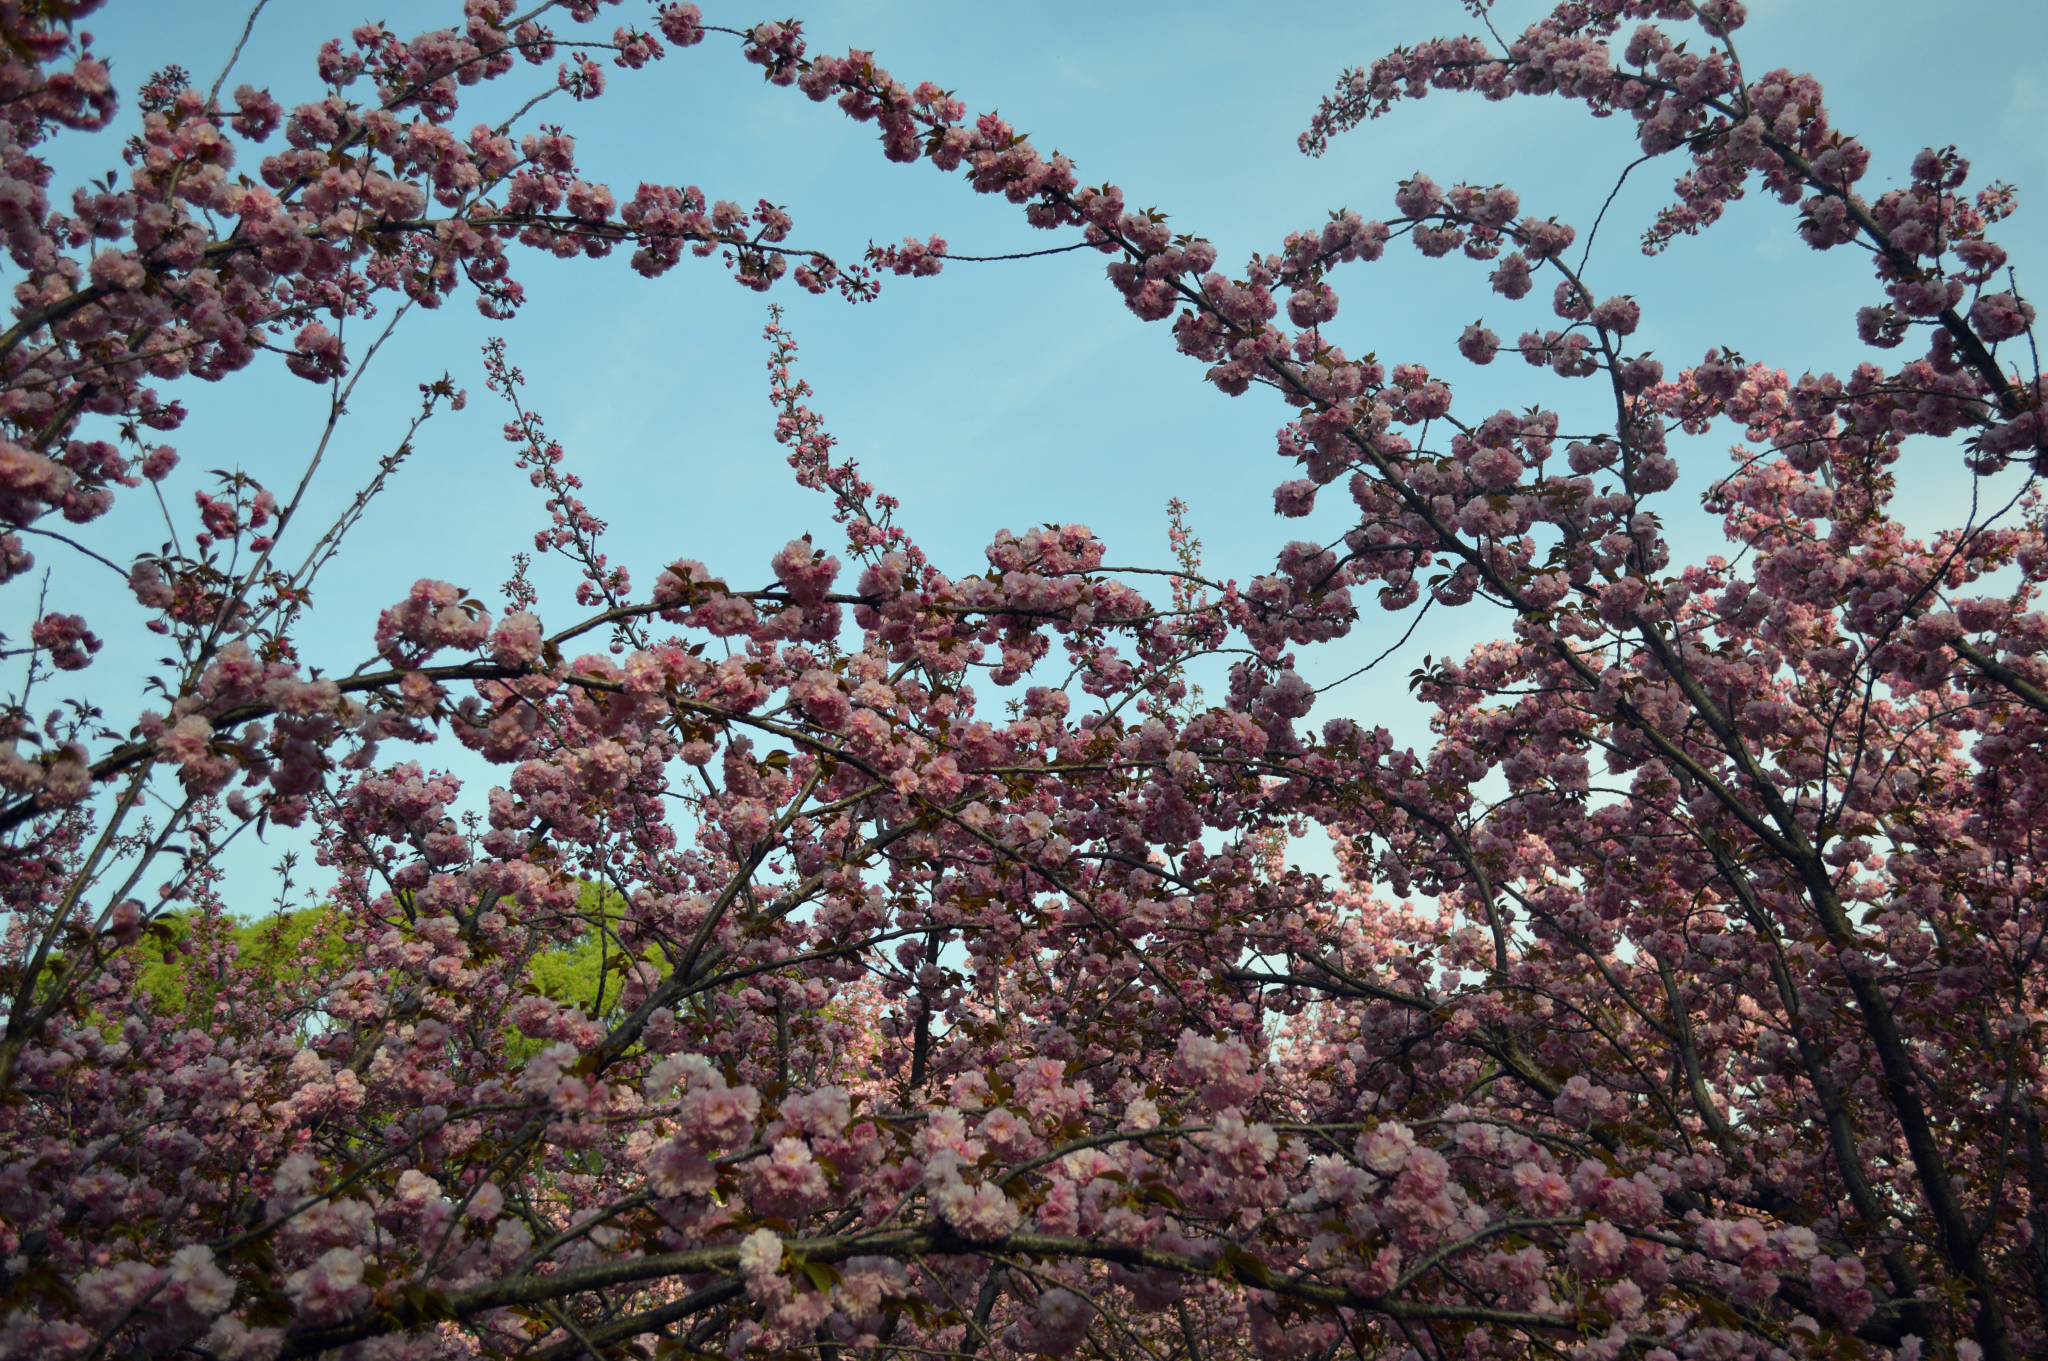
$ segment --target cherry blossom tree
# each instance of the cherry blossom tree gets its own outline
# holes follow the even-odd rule
[[[1878,282],[1855,325],[1876,355],[1845,377],[1714,351],[1673,373],[1631,345],[1642,303],[1607,293],[1530,188],[1403,181],[1382,221],[1342,211],[1226,273],[1215,252],[935,85],[900,83],[865,53],[812,55],[796,21],[729,29],[668,3],[615,27],[597,0],[465,0],[458,24],[404,39],[372,23],[316,54],[327,97],[286,111],[261,88],[160,73],[131,94],[125,173],[54,198],[48,145],[112,128],[121,106],[78,22],[94,0],[3,0],[0,227],[20,280],[0,352],[0,562],[26,626],[0,759],[6,912],[0,1043],[0,1356],[970,1357],[999,1352],[1168,1357],[2015,1357],[2048,1349],[2042,827],[2048,826],[2048,549],[2035,479],[2048,468],[2032,310],[1990,232],[2016,203],[1951,150],[1922,151],[1904,188],[1865,198],[1866,150],[1831,124],[1814,77],[1744,63],[1737,0],[1579,0],[1521,31],[1425,42],[1344,74],[1302,138],[1305,151],[1433,90],[1577,101],[1682,169],[1642,244],[1654,255],[1760,183],[1815,250],[1864,250]],[[494,606],[430,579],[369,622],[360,656],[303,657],[313,582],[399,467],[394,453],[333,526],[299,524],[310,475],[224,474],[146,543],[115,543],[102,516],[171,476],[192,382],[275,361],[344,408],[391,326],[458,296],[510,323],[520,251],[628,259],[642,275],[713,257],[739,282],[871,298],[884,275],[932,275],[954,258],[936,237],[845,260],[794,243],[789,214],[648,183],[626,196],[580,175],[571,133],[538,117],[709,39],[880,132],[885,157],[932,163],[1106,259],[1109,283],[1228,394],[1278,395],[1285,518],[1341,485],[1352,524],[1335,542],[1293,541],[1250,583],[1213,579],[1178,517],[1169,566],[1120,569],[1081,525],[997,532],[974,570],[942,570],[825,430],[780,313],[765,332],[775,437],[840,532],[763,546],[771,584],[752,590],[683,555],[631,577],[502,341],[483,365],[514,462],[545,500],[534,549],[575,572],[574,600],[547,600],[522,558]],[[1349,356],[1326,337],[1342,273],[1405,237],[1429,259],[1463,255],[1512,303],[1549,288],[1550,316],[1509,341],[1476,323],[1457,342],[1475,367],[1513,356],[1590,387],[1603,419],[1489,409],[1482,376]],[[1436,605],[1499,610],[1501,639],[1411,677],[1436,738],[1424,751],[1319,706],[1297,663],[1359,626],[1361,591],[1394,617]],[[28,605],[34,562],[120,575],[171,656],[157,677],[105,680],[92,621]],[[269,826],[309,838],[322,908],[263,927],[223,878],[226,847]],[[1736,432],[1736,461],[1705,498],[1728,552],[1674,565],[1665,522],[1689,437]],[[1947,465],[1981,487],[1963,523],[1912,533],[1892,504],[1902,459]],[[458,132],[470,86],[526,78],[536,97],[510,122]],[[1337,874],[1289,865],[1292,838],[1331,837]],[[546,981],[567,949],[595,966],[574,999]],[[468,396],[447,379],[424,385],[416,427]],[[451,767],[498,769],[473,801]]]

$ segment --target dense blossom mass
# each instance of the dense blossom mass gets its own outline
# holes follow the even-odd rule
[[[0,751],[0,1358],[961,1357],[1015,1353],[1180,1361],[2018,1357],[2048,1351],[2048,1096],[2042,828],[2048,827],[2048,548],[2036,479],[2048,470],[2034,315],[1992,234],[2017,201],[1949,148],[1921,151],[1896,189],[1866,197],[1867,149],[1831,124],[1817,79],[1737,59],[1738,0],[1575,0],[1515,35],[1431,40],[1341,75],[1302,149],[1436,90],[1578,101],[1682,167],[1644,250],[1705,230],[1755,184],[1784,203],[1809,246],[1867,252],[1877,285],[1854,324],[1875,354],[1844,376],[1718,350],[1673,371],[1630,345],[1646,302],[1608,294],[1534,187],[1402,181],[1383,221],[1339,211],[1230,272],[1215,251],[933,84],[905,86],[864,53],[812,55],[797,21],[722,29],[692,6],[474,0],[411,39],[370,23],[312,54],[326,96],[297,107],[168,68],[120,96],[77,22],[97,0],[0,0],[0,225],[17,278],[0,354],[0,552],[15,667]],[[713,256],[740,282],[872,298],[883,275],[932,276],[952,257],[939,238],[871,250],[858,264],[793,244],[791,214],[679,186],[594,183],[554,111],[723,44],[797,92],[876,125],[888,159],[930,162],[1106,258],[1109,284],[1227,393],[1278,396],[1281,517],[1348,500],[1338,539],[1287,542],[1267,575],[1216,581],[1176,509],[1170,567],[1116,570],[1080,524],[996,532],[980,565],[940,566],[824,428],[779,312],[766,331],[775,438],[840,532],[764,545],[745,589],[691,557],[624,566],[503,342],[484,356],[512,459],[544,500],[533,549],[576,573],[575,599],[547,599],[522,556],[498,604],[421,579],[335,658],[300,655],[316,578],[401,466],[412,432],[331,527],[300,523],[310,468],[183,475],[172,441],[202,381],[271,362],[328,392],[337,421],[387,328],[452,298],[515,318],[521,252],[627,258],[645,276]],[[1480,376],[1350,356],[1330,337],[1340,278],[1407,242],[1429,260],[1463,255],[1530,318],[1516,336],[1448,325],[1472,366],[1513,356],[1598,392],[1601,422],[1491,408]],[[1356,628],[1367,596],[1387,613],[1472,604],[1500,612],[1502,638],[1412,676],[1436,737],[1426,751],[1326,709],[1298,663]],[[95,663],[113,621],[43,610],[39,580],[114,571],[169,659],[147,683]],[[1674,563],[1665,532],[1687,435],[1739,441],[1706,501],[1727,552]],[[1923,537],[1894,516],[1894,468],[1908,458],[1981,479],[1969,518]],[[311,885],[227,883],[219,855],[237,835],[277,825],[311,838]],[[117,175],[60,188],[45,157],[56,138],[125,135]],[[169,524],[119,543],[101,517],[148,482]],[[525,79],[516,121],[463,127],[472,86]],[[454,741],[498,777],[481,795],[433,760]],[[1338,874],[1291,867],[1291,838],[1331,837]],[[426,383],[413,431],[467,394]]]

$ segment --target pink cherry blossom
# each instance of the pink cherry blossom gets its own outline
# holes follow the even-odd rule
[[[1816,251],[1855,244],[1876,274],[1853,329],[1876,353],[1824,373],[1719,347],[1670,368],[1641,347],[1662,287],[1736,287],[1655,264],[1615,294],[1607,260],[1531,186],[1402,180],[1387,223],[1341,209],[1228,270],[1216,245],[935,82],[897,79],[866,49],[820,53],[800,19],[708,22],[695,5],[466,1],[411,38],[370,21],[312,54],[320,95],[288,109],[253,80],[223,101],[166,67],[123,96],[81,27],[85,3],[0,9],[0,226],[19,277],[0,357],[0,580],[62,600],[111,567],[162,659],[121,677],[93,626],[20,595],[19,682],[0,715],[5,959],[0,962],[0,1355],[287,1357],[965,1355],[1360,1357],[2021,1357],[2048,1348],[2035,1269],[2048,1217],[2040,1144],[2048,540],[2035,316],[1995,235],[2017,200],[1947,148],[1895,165],[1832,123],[1820,82],[1753,54],[1735,1],[1564,3],[1519,30],[1419,42],[1345,72],[1302,138],[1306,151],[1434,91],[1578,104],[1678,171],[1640,241],[1654,256],[1755,188]],[[535,410],[507,338],[483,351],[511,468],[535,494],[529,552],[458,585],[425,575],[374,622],[317,632],[339,543],[375,510],[424,423],[468,403],[450,368],[337,524],[300,519],[312,467],[195,472],[162,440],[224,375],[261,363],[321,384],[335,423],[376,366],[375,330],[458,296],[510,324],[529,252],[657,277],[688,262],[855,300],[977,261],[930,234],[842,260],[796,238],[795,212],[734,190],[602,180],[617,153],[551,120],[697,61],[731,59],[875,132],[884,161],[930,163],[1098,261],[1118,303],[1193,362],[1189,401],[1279,396],[1273,565],[1216,573],[1176,499],[1160,566],[1074,521],[995,531],[973,562],[943,563],[832,437],[779,309],[762,333],[772,438],[829,518],[829,539],[779,533],[732,561],[693,543],[627,563],[580,459]],[[1601,398],[1563,406],[1469,389],[1495,375],[1409,363],[1340,292],[1363,268],[1472,269],[1513,309],[1527,380]],[[1322,683],[1366,608],[1495,610],[1498,624],[1369,698]],[[1986,482],[1948,522],[1897,503],[1906,458]],[[283,826],[303,838],[254,898],[229,866]],[[119,113],[122,172],[58,185]],[[1430,736],[1406,749],[1376,712],[1412,701]],[[1455,345],[1486,366],[1503,342],[1475,320]],[[140,492],[169,534],[108,511]]]

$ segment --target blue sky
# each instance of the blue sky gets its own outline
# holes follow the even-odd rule
[[[1631,156],[1629,128],[1558,101],[1487,102],[1435,95],[1339,140],[1323,160],[1302,158],[1293,141],[1340,70],[1400,44],[1470,26],[1456,0],[1250,6],[1213,3],[985,5],[908,0],[835,0],[801,8],[814,51],[865,47],[902,80],[934,80],[1073,157],[1085,182],[1113,180],[1236,263],[1342,206],[1384,217],[1396,181],[1411,173],[1516,186],[1527,209],[1587,226]],[[428,426],[416,457],[343,555],[320,591],[308,658],[343,671],[365,656],[376,612],[420,576],[444,577],[490,597],[540,520],[539,496],[512,469],[477,359],[484,338],[502,333],[612,532],[612,552],[642,580],[684,555],[748,581],[788,537],[830,529],[826,505],[794,486],[771,435],[760,334],[766,302],[701,261],[649,283],[617,260],[564,262],[517,259],[531,302],[514,323],[485,323],[465,301],[409,320],[367,378],[317,485],[316,502],[337,508],[396,439],[420,384],[446,371],[471,391],[471,408]],[[1110,541],[1112,562],[1165,564],[1165,500],[1184,497],[1215,573],[1249,578],[1304,527],[1272,517],[1270,488],[1292,472],[1271,451],[1284,408],[1260,395],[1225,399],[1173,350],[1168,329],[1128,315],[1090,252],[887,281],[879,301],[858,307],[778,288],[827,423],[877,484],[904,500],[903,521],[948,571],[975,571],[993,529],[1081,520]],[[576,136],[585,170],[628,195],[638,180],[701,185],[712,197],[782,202],[796,218],[795,241],[853,258],[867,242],[940,232],[958,253],[1000,253],[1072,239],[1029,230],[1016,209],[931,169],[885,163],[869,128],[762,81],[716,36],[638,73],[621,72],[596,104],[544,106]],[[2023,210],[2000,231],[2027,285],[2048,233],[2025,191],[2048,183],[2048,79],[2041,74],[2048,8],[2041,0],[1955,0],[1940,7],[1860,0],[1762,0],[1740,42],[1747,67],[1812,70],[1826,86],[1837,124],[1873,147],[1872,193],[1899,179],[1919,146],[1957,144],[1985,178],[2019,183]],[[1858,253],[1812,254],[1778,204],[1750,199],[1710,234],[1646,261],[1634,246],[1677,167],[1638,169],[1609,212],[1591,267],[1600,292],[1633,292],[1645,308],[1641,340],[1674,367],[1721,343],[1796,373],[1857,363],[1852,312],[1876,292]],[[1582,389],[1510,362],[1475,371],[1450,349],[1462,325],[1481,315],[1504,335],[1544,323],[1546,290],[1518,305],[1488,295],[1479,265],[1397,249],[1339,275],[1338,339],[1352,352],[1431,364],[1482,408],[1582,401]],[[313,445],[324,397],[276,367],[261,365],[220,385],[175,384],[194,416],[174,439],[186,461],[168,492],[184,505],[205,468],[238,466],[283,485]],[[89,23],[124,92],[169,61],[210,83],[248,12],[242,4],[115,0]],[[272,0],[233,78],[268,85],[287,103],[316,94],[311,58],[320,40],[373,17],[405,32],[452,22],[457,5]],[[41,544],[54,608],[80,609],[110,641],[89,679],[96,698],[126,724],[126,682],[153,654],[107,585]],[[1333,694],[1328,709],[1425,737],[1400,683],[1413,659]],[[1911,503],[1929,525],[1968,498],[1967,478],[1948,451],[1929,446],[1906,471]],[[1726,433],[1689,447],[1686,482],[1667,495],[1669,521],[1699,520],[1696,492],[1725,465]],[[1311,668],[1333,678],[1377,652],[1405,627],[1375,613]],[[160,538],[139,495],[88,533],[117,559]],[[115,165],[125,125],[62,150],[58,188]],[[1439,653],[1495,633],[1497,622],[1470,611],[1426,626],[1408,650]],[[477,116],[495,116],[545,79],[522,70],[482,97]],[[707,21],[740,26],[780,15],[709,0]],[[1516,28],[1544,7],[1508,2],[1497,22]],[[1341,533],[1341,505],[1330,505],[1305,532]]]

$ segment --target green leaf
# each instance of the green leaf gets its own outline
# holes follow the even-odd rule
[[[1222,1262],[1233,1269],[1241,1277],[1247,1276],[1262,1286],[1270,1285],[1272,1277],[1268,1268],[1258,1258],[1235,1244],[1225,1244],[1221,1252]]]

